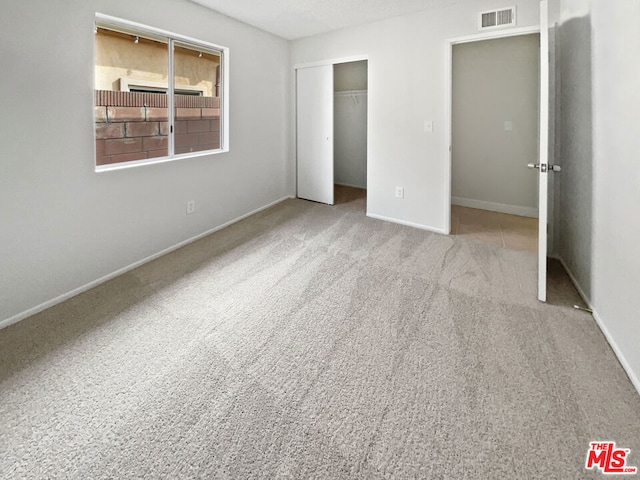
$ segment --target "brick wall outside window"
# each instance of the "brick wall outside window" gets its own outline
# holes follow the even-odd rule
[[[166,156],[168,155],[168,138],[169,130],[167,114],[167,94],[145,93],[95,90],[96,166]],[[186,153],[220,148],[220,102],[218,97],[207,97],[184,95],[175,95],[175,126],[174,139],[175,154]]]

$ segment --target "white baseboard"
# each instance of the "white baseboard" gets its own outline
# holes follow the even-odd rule
[[[366,216],[372,218],[389,222],[403,225],[440,234],[447,235],[444,229],[441,229],[433,227],[415,223],[401,220],[392,218],[370,213],[367,213]]]
[[[604,321],[594,309],[593,312],[593,317],[604,335],[627,375],[640,396],[640,379],[624,356],[607,328]]]
[[[334,182],[334,185],[337,185],[342,186],[355,188],[362,189],[366,190],[366,184],[365,186],[352,184],[339,182]]]
[[[115,271],[47,301],[20,313],[6,319],[0,321],[0,329],[7,327],[17,322],[40,312],[99,285],[105,282],[167,254],[200,239],[271,207],[288,199],[294,198],[294,195],[288,195],[277,200],[243,215],[188,239],[145,258]]]
[[[562,265],[575,287],[587,306],[592,310],[592,315],[597,324],[613,351],[628,377],[639,394],[640,394],[640,379],[627,360],[609,331],[604,321],[596,311],[591,303],[590,299],[585,293],[562,257],[557,255],[552,258],[557,259]]]
[[[538,209],[536,208],[504,204],[478,200],[461,197],[451,197],[451,204],[466,207],[492,211],[509,214],[534,218],[538,218]]]

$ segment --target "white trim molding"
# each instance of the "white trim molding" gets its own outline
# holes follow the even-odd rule
[[[537,208],[491,202],[460,197],[455,197],[451,196],[451,204],[466,207],[492,211],[509,214],[534,218],[538,218],[538,210]]]
[[[428,231],[435,233],[446,235],[447,234],[444,229],[442,229],[425,225],[393,218],[379,215],[371,213],[367,213],[366,216],[375,219],[398,224],[415,228]]]
[[[365,184],[365,186],[352,184],[340,182],[335,181],[337,182],[334,182],[334,185],[338,185],[341,186],[354,188],[366,190],[367,188]]]
[[[629,363],[606,326],[606,323],[594,308],[589,297],[585,293],[575,277],[562,257],[556,255],[553,258],[557,259],[561,264],[584,302],[592,311],[592,315],[595,321],[611,348],[628,377],[640,396],[640,379]]]
[[[342,57],[333,59],[329,59],[312,62],[308,62],[294,65],[293,68],[295,70],[320,66],[354,62],[361,61],[369,61],[369,54],[363,54],[361,55],[355,55],[346,57]]]

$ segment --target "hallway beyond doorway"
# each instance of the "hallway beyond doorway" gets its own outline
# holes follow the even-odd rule
[[[538,220],[534,218],[513,215],[453,205],[451,209],[451,235],[463,236],[488,243],[497,244],[508,249],[536,252],[538,239]]]

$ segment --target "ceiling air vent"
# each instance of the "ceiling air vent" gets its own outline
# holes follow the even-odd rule
[[[516,7],[506,7],[500,9],[482,12],[479,13],[479,30],[484,30],[502,28],[509,26],[516,26]]]

